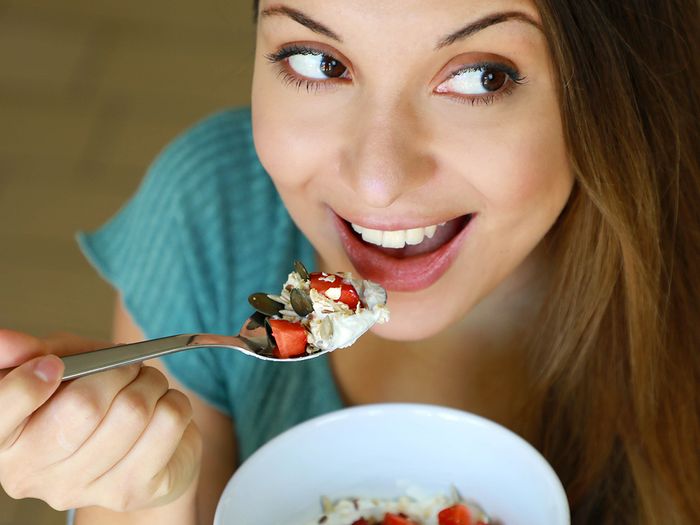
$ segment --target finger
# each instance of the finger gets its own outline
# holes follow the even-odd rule
[[[123,388],[132,382],[139,372],[140,365],[129,365],[74,380],[64,385],[47,404],[41,407],[28,422],[21,437],[9,452],[18,461],[22,461],[28,467],[43,469],[74,454],[98,427],[108,411],[112,401]]]
[[[139,465],[143,472],[157,473],[165,467],[172,456],[179,443],[186,428],[192,419],[192,408],[188,398],[182,392],[170,389],[158,402],[149,426],[135,445],[130,454],[129,459]]]
[[[187,426],[166,467],[154,476],[145,477],[137,465],[132,465],[131,459],[121,462],[117,469],[113,469],[87,486],[84,491],[91,505],[97,505],[120,512],[126,512],[164,505],[177,499],[193,484],[200,470],[202,449],[202,440],[201,435],[195,423],[191,421]],[[122,488],[119,496],[115,498],[114,486]],[[134,472],[135,476],[129,473]]]
[[[193,429],[188,430],[192,421],[192,407],[184,393],[171,389],[158,401],[154,414],[148,427],[125,458],[110,471],[102,480],[109,477],[131,481],[144,488],[144,496],[150,499],[166,497],[172,487],[187,480],[178,478],[177,475],[189,475],[197,468],[198,458],[201,448],[199,434],[192,423]],[[193,463],[189,467],[187,461]]]
[[[166,465],[152,480],[154,487],[152,499],[147,506],[159,506],[173,501],[183,494],[199,471],[201,465],[202,445],[201,435],[198,430],[196,425],[193,421],[188,424],[183,434],[182,438],[175,451]]]
[[[104,419],[97,429],[73,456],[55,465],[56,469],[68,469],[72,472],[78,472],[85,482],[91,482],[104,474],[125,457],[147,427],[153,415],[157,403],[167,392],[169,387],[167,379],[161,372],[152,367],[143,367],[135,380],[119,392],[113,401]]]
[[[28,334],[8,329],[0,329],[0,369],[15,367],[35,357],[49,353],[39,339]]]
[[[5,450],[15,442],[24,425],[26,419],[42,405],[51,395],[59,385],[63,370],[63,362],[55,356],[50,355],[33,359],[10,372],[0,383],[0,406],[2,406],[2,417],[0,417],[0,450]]]

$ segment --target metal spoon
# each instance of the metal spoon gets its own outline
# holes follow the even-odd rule
[[[245,321],[239,335],[227,336],[215,334],[182,334],[112,347],[61,357],[65,365],[63,380],[73,379],[94,373],[167,355],[172,353],[204,347],[216,347],[233,349],[262,360],[280,362],[296,362],[316,358],[331,350],[324,350],[294,358],[277,358],[273,356],[271,343],[268,338],[264,324],[264,316],[257,312]]]

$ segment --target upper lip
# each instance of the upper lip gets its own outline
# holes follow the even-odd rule
[[[341,214],[334,210],[330,210],[334,213],[341,219],[347,222],[366,228],[384,231],[395,231],[422,228],[447,222],[473,213],[474,212],[460,214],[447,217],[440,217],[433,219],[428,219],[404,218],[399,216],[389,217],[373,217],[364,215],[360,218],[355,218],[350,214]]]

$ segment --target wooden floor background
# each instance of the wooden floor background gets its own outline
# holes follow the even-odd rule
[[[70,331],[96,338],[108,338],[113,292],[82,258],[73,239],[76,231],[94,229],[112,215],[135,189],[150,161],[167,142],[193,122],[222,107],[248,105],[254,37],[250,0],[0,0],[0,326],[42,335],[57,331]],[[65,515],[36,500],[13,501],[0,490],[0,525],[51,525],[64,523]]]

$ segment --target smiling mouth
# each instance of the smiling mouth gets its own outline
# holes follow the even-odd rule
[[[468,232],[473,229],[475,214],[471,213],[431,226],[406,230],[375,230],[352,223],[333,213],[342,244],[351,262],[364,278],[377,282],[390,291],[416,291],[426,288],[435,282],[447,271],[458,254],[461,245]]]
[[[473,214],[467,214],[451,220],[430,226],[405,230],[386,231],[369,229],[352,223],[348,223],[362,242],[371,245],[385,255],[401,259],[430,253],[435,251],[447,243],[462,231],[471,219]]]

